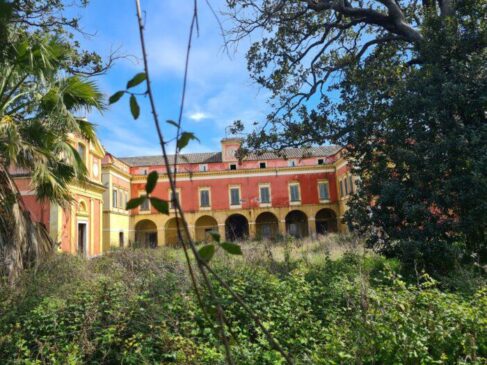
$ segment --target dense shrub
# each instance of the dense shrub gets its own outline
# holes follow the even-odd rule
[[[481,287],[472,295],[441,291],[433,280],[424,275],[415,285],[405,283],[398,274],[397,263],[383,258],[345,254],[342,259],[333,260],[325,258],[319,263],[296,260],[276,271],[273,265],[254,264],[246,259],[215,258],[214,267],[261,317],[265,325],[298,364],[339,364],[344,363],[425,364],[482,363],[487,360],[487,290]],[[169,363],[192,364],[217,364],[225,362],[214,323],[207,319],[198,305],[179,252],[172,250],[135,250],[116,252],[107,256],[89,261],[66,255],[59,255],[39,269],[37,274],[28,273],[14,290],[3,286],[0,292],[0,363],[37,364],[112,364]],[[231,327],[232,348],[237,364],[283,364],[280,354],[270,348],[262,333],[252,322],[248,315],[215,283]],[[214,313],[205,294],[204,299],[209,313]]]

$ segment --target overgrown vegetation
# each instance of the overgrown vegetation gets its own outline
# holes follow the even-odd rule
[[[387,364],[431,364],[484,363],[487,359],[487,291],[483,285],[463,286],[462,290],[446,291],[425,274],[410,280],[401,279],[399,263],[368,253],[364,255],[361,246],[343,246],[344,240],[330,237],[320,242],[284,241],[278,244],[256,243],[243,243],[244,256],[239,258],[217,253],[212,262],[213,266],[262,318],[266,326],[298,364],[378,363]],[[57,255],[40,267],[36,275],[25,273],[16,289],[2,286],[0,312],[0,363],[37,364],[119,363],[130,364],[151,363],[224,364],[224,354],[214,321],[206,318],[196,300],[180,250],[170,249],[120,251],[89,261],[69,255]],[[214,282],[231,330],[232,354],[237,364],[282,364],[281,354],[270,348],[263,335],[239,305]],[[209,317],[215,315],[214,310],[208,308]],[[204,300],[207,306],[209,302],[204,291]]]

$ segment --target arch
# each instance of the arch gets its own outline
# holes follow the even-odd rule
[[[138,222],[135,226],[135,241],[134,245],[139,247],[154,248],[158,246],[157,232],[157,228],[156,224],[152,221],[148,219],[145,219]]]
[[[179,218],[177,218],[173,217],[168,220],[165,225],[165,244],[168,245],[177,245],[179,242],[178,230],[178,226],[177,221],[179,222],[179,226],[181,230],[181,232],[184,232],[182,226],[183,228],[183,221]],[[183,239],[185,239],[184,236]]]
[[[335,212],[331,209],[325,208],[320,210],[316,214],[315,218],[316,226],[316,233],[323,235],[333,232],[337,232],[337,218]]]
[[[308,220],[307,215],[303,212],[299,210],[293,210],[288,213],[285,218],[286,228],[286,233],[297,238],[300,238],[308,236]]]
[[[83,200],[79,200],[78,205],[78,212],[81,213],[87,213],[87,205],[85,201]]]
[[[215,218],[211,216],[205,215],[198,218],[195,223],[195,235],[196,241],[211,241],[212,239],[209,232],[218,232],[218,224]]]
[[[225,222],[225,235],[227,240],[231,241],[240,240],[244,239],[249,236],[249,226],[248,221],[246,217],[240,214],[233,214],[228,217]]]
[[[269,212],[263,212],[257,216],[255,223],[256,223],[256,233],[258,238],[275,238],[279,231],[279,226],[278,219],[273,213]]]

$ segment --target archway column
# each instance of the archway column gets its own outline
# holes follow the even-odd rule
[[[284,219],[279,219],[278,224],[278,231],[281,235],[285,236],[287,234],[286,229],[286,220]]]
[[[157,234],[158,246],[162,246],[166,244],[165,239],[165,232],[164,227],[157,227]]]
[[[309,217],[308,220],[308,229],[309,235],[313,238],[317,237],[316,236],[316,222],[314,217]]]
[[[255,238],[257,234],[257,230],[256,228],[257,226],[255,221],[250,221],[248,222],[249,228],[249,239],[255,239]]]

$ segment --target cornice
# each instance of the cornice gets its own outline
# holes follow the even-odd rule
[[[284,173],[287,175],[294,173],[298,174],[306,171],[308,173],[313,172],[317,173],[322,172],[328,173],[337,171],[334,164],[325,164],[327,165],[290,167],[273,168],[259,169],[261,168],[249,169],[224,170],[201,172],[191,172],[193,173],[183,172],[177,173],[177,179],[186,178],[198,178],[202,179],[208,177],[222,176],[222,178],[226,175],[239,175],[243,176],[248,175],[253,175],[258,176],[265,173],[270,174],[275,173],[277,176],[280,173]],[[132,182],[135,183],[144,182],[148,175],[132,175]],[[160,180],[167,180],[167,174],[160,174]]]

